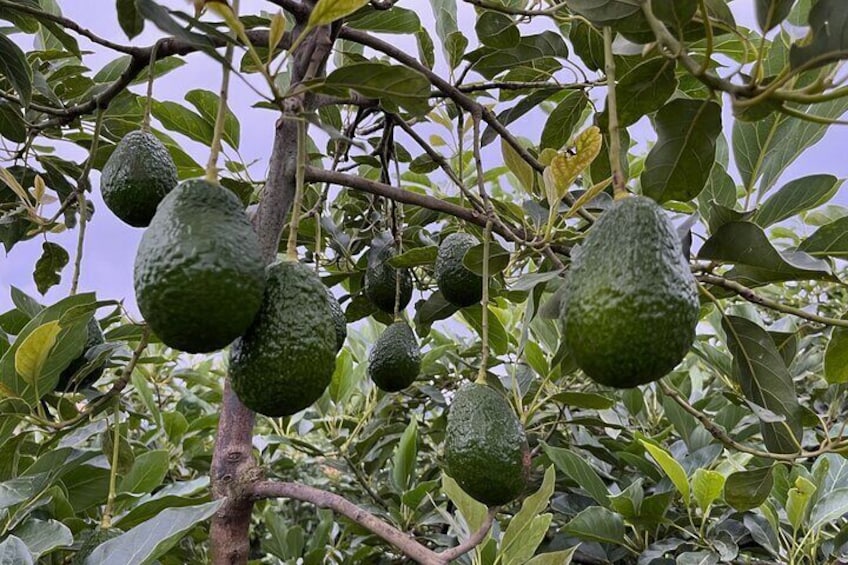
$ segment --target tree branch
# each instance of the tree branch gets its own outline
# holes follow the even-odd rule
[[[460,545],[440,553],[434,551],[421,544],[410,535],[401,531],[339,495],[297,483],[272,481],[266,480],[255,483],[250,492],[253,501],[271,498],[287,498],[311,503],[320,508],[327,508],[351,520],[397,548],[408,557],[423,565],[445,565],[476,547],[486,538],[494,519],[494,510],[490,510],[482,527]]]

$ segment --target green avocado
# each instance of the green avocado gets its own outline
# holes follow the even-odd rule
[[[693,342],[699,315],[699,304],[696,282],[685,258],[675,229],[655,202],[645,197],[631,197],[616,202],[596,221],[574,258],[566,283],[562,312],[564,340],[576,363],[590,378],[603,385],[620,388],[628,388],[654,381],[669,373],[683,359]]]
[[[84,565],[86,560],[97,547],[102,544],[123,534],[124,532],[116,528],[109,528],[105,529],[97,528],[87,537],[73,557],[70,565]]]
[[[343,346],[347,336],[347,323],[345,315],[340,304],[330,289],[325,287],[326,289],[328,300],[335,329],[336,341],[336,352],[340,351]]]
[[[386,262],[396,255],[394,248],[388,245],[379,249],[370,251],[364,279],[364,292],[367,299],[379,309],[390,314],[394,314],[397,278],[400,274],[400,293],[399,310],[403,310],[410,302],[413,288],[411,275],[408,269],[396,269]]]
[[[434,268],[434,274],[438,288],[447,301],[457,306],[466,307],[480,302],[482,295],[482,278],[478,275],[464,266],[463,259],[468,250],[480,243],[472,234],[462,233],[453,233],[445,238],[439,247]]]
[[[397,392],[409,386],[419,376],[421,361],[420,349],[416,338],[410,326],[405,321],[397,321],[386,328],[376,342],[369,355],[368,372],[369,376],[380,389],[389,392]]]
[[[87,326],[87,338],[81,355],[74,360],[61,372],[57,386],[55,391],[62,392],[68,390],[75,390],[88,387],[98,380],[103,373],[104,368],[103,364],[95,368],[79,382],[72,382],[72,379],[78,371],[92,359],[91,349],[96,346],[103,344],[105,339],[101,329],[96,319],[92,317]]]
[[[128,133],[121,139],[107,161],[102,171],[100,185],[104,203],[121,220],[134,227],[144,227],[149,225],[160,202],[178,183],[177,168],[168,151],[154,134],[139,130]]]
[[[291,415],[309,406],[319,399],[331,381],[335,367],[337,336],[331,308],[326,289],[313,270],[297,262],[284,261],[269,266],[267,284],[262,306],[254,322],[243,336],[232,345],[230,357],[230,379],[234,391],[244,405],[254,411],[267,416],[276,417]]]
[[[258,239],[246,217],[239,199],[230,191],[215,183],[200,179],[192,179],[182,183],[165,197],[141,240],[135,261],[134,284],[138,307],[153,332],[169,347],[192,353],[206,353],[222,348],[244,333],[253,320],[261,304],[265,283],[265,270]]]
[[[467,494],[488,506],[503,505],[517,498],[526,488],[530,467],[530,455],[524,429],[504,396],[487,385],[474,383],[462,388],[456,393],[448,413],[445,436],[444,459],[447,472]]]

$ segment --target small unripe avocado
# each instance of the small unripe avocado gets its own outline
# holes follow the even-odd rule
[[[177,168],[168,151],[154,134],[139,130],[128,133],[122,138],[103,167],[100,183],[103,200],[107,207],[121,220],[134,227],[145,227],[149,225],[160,202],[178,183]]]
[[[312,269],[297,262],[284,261],[268,266],[268,281],[262,306],[253,323],[244,335],[233,344],[230,355],[230,377],[233,390],[245,406],[258,413],[272,417],[288,416],[306,408],[319,399],[331,381],[335,367],[337,336],[326,288]]]
[[[395,305],[397,277],[400,276],[400,293],[399,310],[403,310],[410,302],[413,288],[411,274],[407,268],[397,269],[388,264],[388,260],[395,256],[395,249],[388,245],[375,252],[369,252],[368,265],[366,269],[364,280],[364,292],[369,301],[382,311],[393,314]]]
[[[530,454],[524,429],[504,396],[487,385],[475,383],[465,386],[456,393],[448,412],[445,436],[444,457],[447,472],[467,494],[488,506],[503,505],[517,498],[526,488],[530,467]]]
[[[630,197],[616,202],[597,220],[576,254],[567,278],[562,309],[563,333],[566,345],[578,366],[592,379],[606,386],[628,388],[654,381],[664,376],[680,363],[692,345],[699,316],[699,304],[696,282],[682,251],[678,235],[660,207],[653,200],[643,197]]]
[[[347,323],[345,315],[338,301],[329,288],[326,289],[336,336],[336,352],[340,351],[343,346],[347,336]]]
[[[480,302],[482,295],[482,278],[478,275],[464,266],[463,259],[468,250],[480,243],[472,234],[462,233],[452,233],[444,239],[439,247],[434,268],[434,274],[438,288],[447,301],[457,306],[466,307]]]
[[[98,380],[103,373],[104,369],[103,364],[95,368],[78,383],[70,381],[76,373],[91,360],[91,349],[96,346],[104,343],[105,339],[101,329],[96,319],[92,317],[87,326],[87,338],[81,355],[74,360],[61,372],[56,389],[57,392],[63,392],[67,390],[74,390],[88,387]]]
[[[405,321],[397,321],[386,328],[379,338],[370,352],[368,368],[368,373],[370,377],[379,388],[388,392],[397,392],[409,386],[418,377],[420,370],[421,358],[419,344],[410,326]]]
[[[139,309],[152,330],[167,346],[191,353],[206,353],[222,348],[244,333],[253,320],[261,304],[265,285],[265,270],[258,239],[244,213],[241,202],[232,192],[217,184],[201,179],[192,179],[182,183],[163,200],[141,240],[135,261],[134,284]]]

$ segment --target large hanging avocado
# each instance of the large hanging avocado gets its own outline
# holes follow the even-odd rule
[[[463,259],[468,250],[480,243],[473,235],[465,233],[453,233],[445,238],[439,247],[434,268],[434,274],[438,288],[447,301],[457,306],[466,307],[480,302],[482,295],[482,278],[478,275],[464,266]]]
[[[418,377],[421,362],[420,349],[416,338],[410,326],[405,321],[397,321],[387,327],[377,340],[369,355],[368,373],[370,377],[380,389],[389,392],[397,392],[409,386]]]
[[[253,323],[244,335],[232,345],[230,360],[230,377],[233,390],[245,406],[266,416],[277,417],[291,415],[313,404],[323,393],[331,381],[335,366],[337,337],[326,289],[312,269],[296,262],[286,261],[268,266],[268,281],[262,306]]]
[[[163,200],[141,240],[135,261],[134,284],[139,309],[152,330],[166,345],[191,353],[206,353],[222,348],[244,333],[253,320],[261,304],[265,282],[265,270],[257,237],[245,215],[240,200],[230,191],[215,183],[200,179],[193,179],[182,183]]]
[[[395,256],[395,250],[389,244],[377,250],[370,250],[368,258],[368,265],[366,269],[364,280],[364,292],[369,301],[381,310],[390,314],[394,313],[397,277],[400,277],[400,293],[399,310],[403,310],[410,302],[412,294],[412,279],[409,270],[405,268],[397,269],[386,262]]]
[[[593,380],[610,387],[629,388],[659,379],[671,371],[685,356],[694,340],[699,313],[699,304],[696,283],[681,249],[677,233],[658,205],[652,200],[642,197],[631,197],[617,202],[596,221],[575,257],[567,279],[562,314],[565,344],[580,368]]]
[[[83,368],[93,357],[91,350],[95,347],[104,343],[105,339],[102,331],[96,319],[93,316],[87,325],[87,338],[81,355],[74,360],[61,372],[56,389],[57,392],[70,391],[88,387],[98,380],[103,373],[104,367],[102,364],[94,368],[78,382],[70,382],[79,370]]]
[[[149,225],[161,200],[178,184],[177,168],[168,151],[154,134],[139,130],[126,134],[117,145],[103,168],[100,183],[103,200],[107,207],[121,220],[134,227],[144,227]]]
[[[474,383],[464,387],[457,392],[449,408],[445,437],[444,458],[447,472],[467,494],[488,506],[495,506],[505,504],[517,498],[526,488],[530,467],[530,454],[524,430],[508,402],[501,394],[485,384]]]

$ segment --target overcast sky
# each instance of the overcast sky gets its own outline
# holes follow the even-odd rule
[[[142,231],[123,224],[106,209],[99,195],[97,173],[92,178],[94,189],[92,197],[98,211],[88,227],[80,289],[84,291],[96,291],[100,299],[124,299],[131,312],[136,312],[133,296],[132,274],[135,251]],[[257,100],[255,94],[241,81],[236,79],[232,81],[230,106],[241,121],[241,154],[246,162],[259,161],[253,170],[255,177],[263,178],[272,141],[274,116],[268,111],[250,108]],[[809,174],[827,172],[842,178],[848,177],[848,160],[845,156],[848,145],[848,130],[843,126],[832,126],[824,140],[807,152],[784,173],[781,183]],[[155,99],[181,101],[188,90],[199,88],[217,91],[220,85],[220,67],[202,54],[187,56],[188,64],[155,83]],[[9,287],[13,285],[34,296],[38,296],[31,274],[41,249],[42,238],[17,244],[8,256],[0,254],[0,312],[10,308]],[[64,14],[99,35],[123,43],[125,38],[117,23],[113,2],[104,0],[59,0]],[[81,48],[95,52],[83,61],[94,72],[117,56],[79,37]],[[518,134],[537,139],[545,118],[541,114],[531,119],[524,119],[511,126]],[[401,0],[400,6],[415,8],[427,29],[433,29],[432,16],[426,0]],[[67,293],[72,270],[70,264],[62,274],[62,283],[40,298],[44,303],[54,302]],[[460,26],[469,38],[474,41],[473,13],[468,6],[462,5]],[[732,5],[738,20],[750,25],[752,1],[736,1]],[[276,11],[276,7],[263,0],[242,0],[242,13],[255,13],[262,9]],[[184,148],[201,164],[205,163],[208,149],[196,143],[176,137],[184,142]],[[143,46],[151,45],[161,33],[148,23],[143,34],[133,40],[133,44]],[[77,234],[76,230],[48,238],[64,246],[73,255]],[[166,6],[188,11],[191,5],[181,0],[160,1]],[[647,141],[652,134],[647,127],[637,127],[634,135]],[[30,43],[24,36],[13,36],[25,49]],[[846,189],[836,198],[844,203]],[[393,35],[392,41],[406,40]],[[414,43],[409,42],[410,49],[414,51]]]

